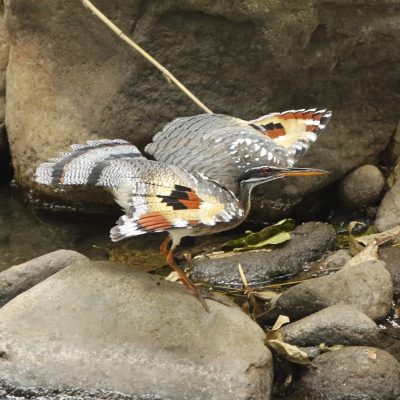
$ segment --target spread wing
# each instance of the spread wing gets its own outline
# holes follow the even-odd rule
[[[234,193],[238,192],[237,177],[247,168],[262,165],[280,166],[284,167],[293,165],[297,160],[301,158],[326,125],[331,115],[330,111],[311,109],[268,114],[255,120],[245,121],[231,116],[203,114],[190,117],[179,118],[166,125],[164,129],[155,135],[152,142],[146,147],[146,151],[157,160],[182,167],[189,171],[202,174],[217,182]]]
[[[111,238],[115,241],[131,236],[180,228],[194,228],[214,225],[218,223],[229,223],[241,219],[244,213],[237,199],[229,192],[216,183],[194,173],[190,173],[179,167],[146,159],[134,145],[122,140],[106,140],[91,141],[84,145],[72,145],[72,152],[62,153],[58,157],[40,165],[36,171],[36,182],[48,185],[84,185],[89,184],[107,188],[113,193],[116,201],[127,213],[119,219],[116,226],[111,230]]]

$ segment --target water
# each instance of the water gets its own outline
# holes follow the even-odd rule
[[[12,266],[53,251],[60,249],[68,249],[75,250],[95,260],[102,260],[110,258],[110,252],[116,251],[120,248],[132,247],[142,256],[144,251],[147,256],[141,258],[147,260],[150,254],[158,254],[158,247],[162,238],[160,235],[140,236],[126,242],[112,243],[109,238],[109,231],[116,221],[118,214],[109,216],[105,215],[93,215],[89,216],[71,212],[53,212],[35,210],[33,206],[27,202],[20,190],[13,185],[0,187],[0,271]]]

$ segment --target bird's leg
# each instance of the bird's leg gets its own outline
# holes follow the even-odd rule
[[[170,244],[172,240],[170,236],[168,235],[162,242],[160,246],[160,251],[164,256],[168,256],[169,250],[168,251],[169,244]]]
[[[174,251],[176,247],[173,243],[167,255],[167,262],[172,269],[177,272],[181,281],[186,287],[189,290],[197,297],[204,308],[209,313],[209,308],[205,301],[205,296],[199,288],[195,286],[193,282],[189,279],[185,272],[180,269],[176,262],[174,258]]]

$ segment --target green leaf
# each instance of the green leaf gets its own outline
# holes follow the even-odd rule
[[[226,242],[222,247],[224,250],[233,249],[237,251],[256,249],[271,245],[277,245],[290,240],[290,236],[289,232],[295,228],[295,221],[291,219],[286,219],[267,227],[256,233],[249,232],[243,237]]]

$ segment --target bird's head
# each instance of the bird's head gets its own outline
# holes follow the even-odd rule
[[[277,179],[293,176],[321,176],[329,173],[325,170],[309,168],[305,168],[285,167],[285,168],[273,166],[262,166],[251,168],[243,172],[239,177],[239,183],[254,186]]]

